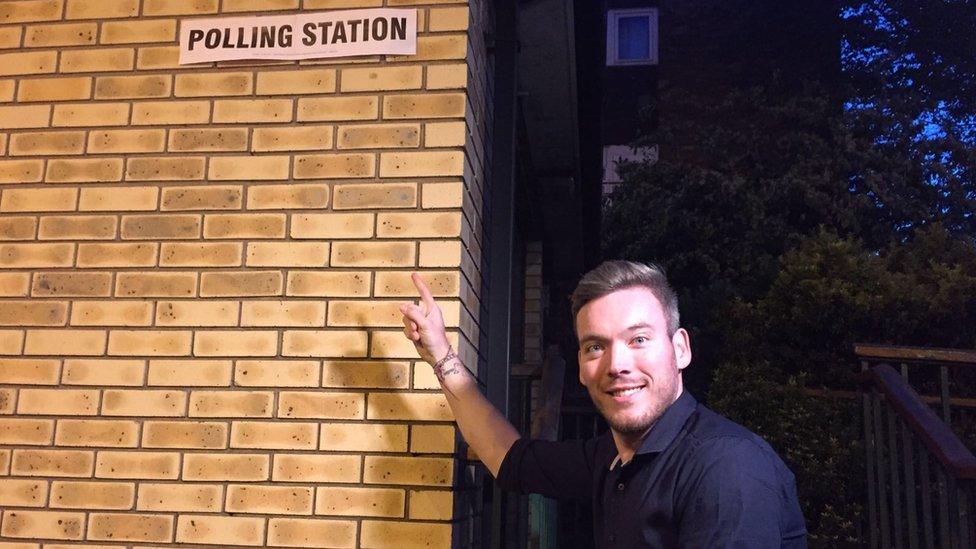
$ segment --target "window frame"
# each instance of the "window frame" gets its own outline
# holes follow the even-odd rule
[[[658,65],[658,9],[653,7],[645,7],[643,8],[611,9],[606,12],[607,29],[606,62],[607,66]],[[619,20],[624,17],[635,17],[643,16],[648,19],[649,43],[648,57],[644,59],[623,60],[618,58],[619,50],[618,36]]]

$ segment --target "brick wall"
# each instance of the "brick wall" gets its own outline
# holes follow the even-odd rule
[[[21,0],[0,2],[0,509],[0,547],[55,547],[47,542],[166,546],[172,544],[332,547],[442,547],[466,543],[471,515],[455,516],[454,491],[459,475],[455,429],[434,378],[399,332],[397,304],[414,296],[408,273],[422,270],[442,305],[456,345],[470,365],[476,362],[481,192],[489,89],[481,28],[485,4],[431,0]],[[416,7],[419,18],[418,54],[294,62],[247,62],[178,66],[176,38],[181,17],[383,6]]]

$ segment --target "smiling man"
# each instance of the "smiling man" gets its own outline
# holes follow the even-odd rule
[[[475,381],[447,343],[441,313],[419,275],[413,275],[424,305],[402,305],[405,335],[415,343],[422,357],[433,366],[464,437],[504,488],[562,498],[590,500],[593,506],[595,542],[598,547],[718,547],[727,548],[806,547],[806,530],[797,499],[793,475],[763,439],[700,404],[683,388],[681,371],[691,363],[691,346],[687,331],[681,328],[676,296],[659,266],[621,261],[606,262],[584,276],[573,295],[572,304],[578,338],[580,381],[611,428],[608,434],[587,441],[555,442],[524,439],[479,392]]]

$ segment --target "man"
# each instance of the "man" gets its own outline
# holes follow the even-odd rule
[[[806,533],[792,474],[763,439],[701,405],[682,386],[682,370],[690,364],[692,355],[688,332],[680,327],[676,295],[659,267],[622,261],[606,262],[584,276],[573,294],[572,304],[579,347],[579,380],[609,425],[610,433],[584,442],[553,442],[522,439],[504,417],[481,395],[474,380],[447,342],[441,313],[419,275],[412,275],[424,305],[403,304],[404,332],[435,371],[465,439],[504,488],[559,498],[591,499],[593,505],[595,542],[600,547],[718,547],[727,548],[806,547]]]

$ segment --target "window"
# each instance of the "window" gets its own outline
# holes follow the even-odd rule
[[[658,12],[656,8],[629,9],[609,10],[607,14],[607,64],[612,66],[623,65],[650,65],[657,64],[658,51],[657,42],[658,27],[657,22]]]

